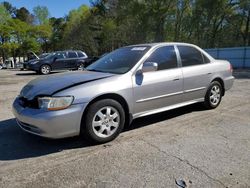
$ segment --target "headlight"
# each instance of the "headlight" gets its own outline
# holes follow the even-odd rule
[[[29,63],[31,64],[35,64],[39,62],[40,61],[35,61],[33,62]]]
[[[52,110],[60,110],[68,108],[72,103],[74,99],[74,97],[72,96],[68,96],[64,97],[39,97],[38,100],[39,108],[43,109]]]

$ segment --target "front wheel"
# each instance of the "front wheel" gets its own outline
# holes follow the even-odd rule
[[[213,109],[217,107],[220,103],[222,98],[222,88],[221,84],[217,81],[213,81],[208,88],[205,98],[204,104],[207,109]]]
[[[40,73],[45,75],[50,73],[51,71],[51,67],[48,65],[42,65],[40,68]]]
[[[84,122],[81,130],[84,135],[87,136],[88,139],[97,143],[103,143],[108,142],[116,138],[123,129],[124,128],[125,118],[125,114],[124,110],[119,102],[116,101],[111,99],[103,99],[92,104],[89,108],[84,118]]]

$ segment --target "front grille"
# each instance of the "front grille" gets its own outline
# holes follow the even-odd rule
[[[28,100],[27,98],[23,97],[19,97],[19,103],[22,107],[26,108],[27,107],[37,109],[38,107],[38,102],[37,98],[36,98],[32,100]]]

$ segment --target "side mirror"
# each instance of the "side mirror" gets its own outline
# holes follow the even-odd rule
[[[155,62],[145,62],[142,67],[142,72],[150,72],[157,71],[158,67],[158,64]]]
[[[59,58],[56,57],[55,56],[53,60],[54,62]]]

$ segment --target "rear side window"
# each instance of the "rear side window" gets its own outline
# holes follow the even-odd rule
[[[183,67],[188,66],[204,64],[203,56],[201,52],[200,51],[193,47],[187,46],[178,46],[179,51],[181,59],[182,65]]]
[[[64,52],[59,52],[55,54],[55,57],[58,59],[64,59],[66,57]]]
[[[77,58],[77,54],[74,52],[68,52],[68,58]]]
[[[163,70],[172,68],[176,68],[177,66],[177,60],[175,50],[173,46],[164,46],[166,47],[161,47],[155,50],[146,61],[147,62],[154,62],[158,63],[158,70]]]

